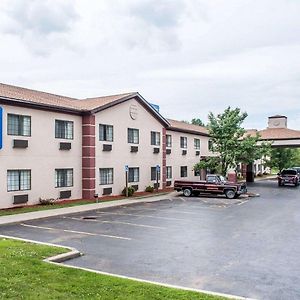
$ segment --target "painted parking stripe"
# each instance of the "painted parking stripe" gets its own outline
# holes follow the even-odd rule
[[[242,205],[248,202],[250,200],[245,200],[247,201],[242,201],[236,205]]]
[[[169,209],[168,211],[165,207],[166,210],[158,209],[154,209],[142,208],[142,210],[157,211],[164,213],[164,212],[169,214],[170,213],[180,213],[185,214],[198,215],[198,213],[196,212],[187,211],[179,210],[175,210],[171,207],[172,208],[168,208]]]
[[[156,229],[167,229],[164,227],[155,226],[149,225],[139,224],[127,222],[117,221],[103,221],[99,220],[87,219],[83,220],[82,218],[68,217],[64,217],[62,218],[68,219],[80,221],[89,222],[104,223],[113,224],[117,224],[133,226],[140,227]]]
[[[104,234],[94,233],[86,232],[71,230],[61,229],[48,227],[32,225],[22,223],[19,225],[26,227],[41,229],[46,230],[61,231],[65,232],[78,234],[85,235],[94,236],[98,236],[110,238],[125,240],[133,240],[130,238],[117,236]]]
[[[141,217],[154,218],[167,220],[184,221],[188,221],[185,219],[178,219],[180,218],[165,217],[153,216],[138,214],[131,214],[121,213],[117,213],[107,212],[97,211],[98,214],[116,215],[125,216],[132,216]]]

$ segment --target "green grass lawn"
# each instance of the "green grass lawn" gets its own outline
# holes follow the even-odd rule
[[[192,292],[174,289],[110,276],[97,274],[81,270],[68,268],[47,263],[41,260],[60,253],[66,252],[66,249],[28,243],[7,239],[0,239],[0,299],[28,299],[32,300],[39,299],[126,299],[197,299],[209,300],[224,299],[225,298]]]
[[[68,207],[76,206],[78,205],[91,204],[96,202],[85,200],[79,200],[81,201],[77,201],[65,203],[58,204],[60,203],[49,205],[38,205],[34,206],[24,207],[9,209],[4,209],[0,210],[0,216],[10,215],[23,213],[37,211],[53,209]]]
[[[49,205],[39,205],[31,206],[25,207],[27,206],[17,208],[7,209],[1,209],[0,212],[0,217],[3,216],[17,214],[31,212],[45,210],[61,208],[69,207],[88,204],[96,203],[96,201],[90,200],[76,200],[72,201],[59,203],[60,202]],[[146,195],[137,195],[129,199],[134,199],[143,198],[162,195],[168,193],[166,192],[160,192],[158,193],[154,193],[152,194],[150,193]],[[119,200],[124,199],[124,196],[114,196],[116,197],[109,198],[105,198],[99,199],[99,203],[103,202],[107,202]]]

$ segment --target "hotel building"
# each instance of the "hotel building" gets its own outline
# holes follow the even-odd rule
[[[193,171],[193,167],[202,157],[211,155],[208,148],[209,135],[206,128],[164,118],[161,114],[138,93],[131,93],[101,97],[82,99],[66,97],[4,84],[0,84],[0,208],[13,207],[26,204],[31,205],[39,203],[39,199],[57,198],[64,199],[93,199],[95,194],[102,195],[120,195],[125,185],[125,168],[128,169],[128,182],[138,191],[144,191],[147,186],[156,184],[156,171],[159,165],[159,189],[172,186],[175,179],[198,179],[200,175]]]

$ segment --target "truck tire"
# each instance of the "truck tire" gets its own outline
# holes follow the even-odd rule
[[[236,196],[236,192],[234,190],[230,189],[229,189],[224,192],[226,197],[226,198],[230,199],[234,199]]]
[[[190,197],[192,193],[192,192],[191,188],[184,188],[183,191],[183,195],[186,197]]]

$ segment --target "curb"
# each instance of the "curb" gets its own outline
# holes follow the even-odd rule
[[[169,284],[152,281],[121,275],[105,272],[95,270],[87,268],[73,266],[71,265],[62,264],[60,263],[70,259],[78,257],[84,255],[76,249],[72,247],[55,244],[45,242],[41,242],[33,240],[15,237],[3,235],[0,235],[0,238],[17,240],[20,241],[42,245],[50,246],[58,248],[64,248],[70,250],[70,252],[65,253],[50,257],[41,261],[59,266],[73,269],[77,269],[93,273],[98,274],[119,278],[131,280],[143,283],[147,283],[164,287],[176,289],[201,293],[209,295],[218,296],[230,299],[243,300],[256,300],[256,299],[228,294],[199,289],[184,287],[176,285]]]
[[[64,262],[68,260],[82,256],[84,255],[78,251],[79,250],[74,249],[70,251],[71,252],[61,254],[51,257],[44,259],[45,262],[49,262],[60,263]]]
[[[83,205],[74,206],[70,207],[53,209],[30,212],[20,214],[8,215],[0,217],[0,225],[14,224],[31,220],[43,219],[46,218],[72,214],[89,211],[95,210],[103,208],[116,207],[125,205],[129,205],[139,203],[150,202],[154,202],[163,200],[165,196],[174,193],[173,192],[169,193],[165,193],[161,195],[149,196],[141,196],[141,198],[126,198],[119,200],[106,202],[102,202]]]

